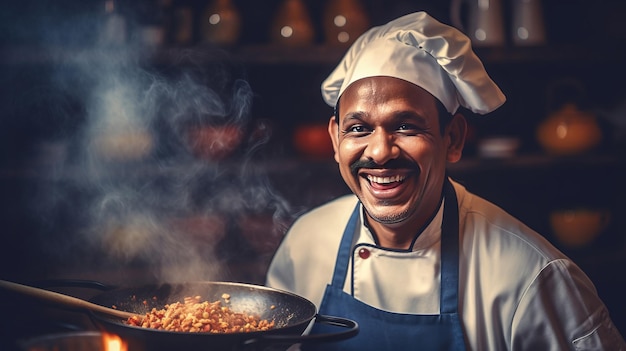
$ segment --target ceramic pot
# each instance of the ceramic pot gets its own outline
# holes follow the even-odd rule
[[[540,0],[513,0],[513,7],[512,26],[511,31],[513,42],[516,46],[534,46],[546,44],[546,37],[544,21],[543,10]]]
[[[492,47],[505,45],[505,36],[502,6],[501,0],[452,0],[450,7],[450,16],[453,25],[463,31],[470,37],[473,46]],[[464,2],[467,2],[466,6],[462,6]],[[463,11],[467,7],[467,14]]]
[[[579,209],[566,209],[553,211],[550,215],[550,224],[557,239],[562,243],[570,247],[581,247],[587,245],[597,237],[607,226],[610,220],[610,214],[608,210],[592,209],[581,208]]]
[[[333,149],[332,142],[328,133],[328,125],[323,123],[312,123],[298,126],[295,130],[293,137],[293,142],[295,147],[300,154],[308,158],[325,159],[331,159],[334,151]]]
[[[241,144],[244,134],[242,127],[238,125],[227,124],[225,125],[204,125],[191,127],[188,131],[188,143],[194,155],[199,158],[211,161],[217,161],[222,160],[232,155]]]
[[[240,33],[241,21],[240,15],[231,0],[214,0],[203,13],[201,25],[201,31],[204,41],[222,45],[233,45],[238,41]]]
[[[151,153],[155,145],[154,137],[149,131],[139,128],[136,129],[130,128],[126,130],[107,131],[95,137],[92,142],[97,155],[104,160],[111,161],[133,161],[143,159]]]
[[[325,9],[323,19],[325,39],[326,44],[336,46],[347,46],[351,44],[362,34],[369,28],[370,24],[369,18],[364,8],[359,0],[336,0],[329,1]]]
[[[539,143],[548,153],[558,155],[567,155],[580,154],[593,148],[599,144],[602,139],[602,132],[597,121],[595,116],[591,113],[580,110],[574,103],[566,103],[561,108],[549,115],[547,119],[540,124],[537,130],[536,135]]]
[[[284,0],[279,9],[272,23],[270,37],[273,43],[288,46],[302,46],[312,44],[314,37],[314,29],[307,8],[302,0]]]

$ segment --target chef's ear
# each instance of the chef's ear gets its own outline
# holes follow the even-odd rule
[[[453,163],[458,162],[461,158],[467,131],[467,121],[461,113],[456,113],[448,125],[445,130],[445,139],[447,143],[447,161]]]
[[[334,159],[338,162],[339,162],[338,155],[338,144],[339,122],[334,115],[330,117],[328,127],[328,132],[332,141],[332,143],[334,151]]]

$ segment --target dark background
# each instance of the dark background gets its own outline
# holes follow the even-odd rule
[[[478,194],[498,204],[542,234],[577,262],[591,276],[622,334],[626,333],[626,311],[622,299],[626,291],[626,280],[621,272],[626,266],[624,205],[626,165],[625,58],[626,30],[622,25],[626,10],[623,1],[544,0],[543,5],[548,43],[539,47],[516,47],[510,39],[503,47],[476,49],[490,74],[508,97],[506,105],[486,117],[468,114],[471,130],[463,161],[449,168],[453,177]],[[87,97],[93,84],[77,66],[78,53],[93,46],[103,17],[101,1],[26,1],[6,3],[0,13],[0,190],[0,224],[3,230],[0,258],[0,278],[24,282],[56,278],[89,278],[125,285],[159,279],[149,271],[153,261],[143,256],[112,259],[109,253],[83,237],[84,230],[94,225],[87,212],[103,183],[80,181],[84,176],[79,139],[88,118]],[[268,31],[281,1],[234,0],[243,20],[241,37],[236,45],[224,48],[199,43],[198,21],[207,1],[180,0],[171,5],[193,7],[196,27],[195,41],[183,47],[169,42],[156,50],[131,46],[138,67],[153,74],[175,75],[191,67],[208,76],[204,83],[212,85],[215,71],[228,72],[222,77],[248,80],[254,95],[245,121],[249,140],[259,126],[271,131],[269,139],[252,153],[245,144],[229,158],[216,163],[194,159],[190,153],[184,154],[178,170],[201,164],[205,173],[186,182],[196,211],[210,199],[225,196],[214,212],[223,217],[224,237],[209,244],[201,240],[195,249],[201,254],[212,255],[228,267],[218,278],[262,284],[265,268],[282,234],[298,214],[347,192],[330,154],[327,158],[312,158],[298,152],[293,145],[294,131],[303,124],[325,122],[332,112],[320,98],[319,87],[344,51],[325,46],[321,19],[326,1],[305,0],[317,36],[312,46],[294,49],[271,46]],[[546,154],[535,138],[536,127],[567,100],[596,115],[604,134],[600,146],[579,155],[562,157]],[[162,170],[176,158],[179,145],[172,143],[144,161],[111,165],[98,181],[116,183],[146,192],[174,191],[181,183]],[[612,214],[608,227],[593,241],[582,247],[569,247],[554,236],[548,217],[553,210],[566,208],[607,208]],[[443,22],[450,23],[448,1],[362,1],[373,26],[413,11],[425,10]],[[479,141],[492,136],[516,137],[522,144],[514,157],[493,159],[480,156]],[[155,20],[152,2],[121,0],[119,9],[128,19],[129,31]],[[245,189],[249,185],[266,189],[258,207]],[[95,72],[106,66],[107,60],[94,55],[88,66]],[[229,195],[249,202],[241,208],[229,208]],[[511,21],[511,1],[503,1],[505,24]],[[159,204],[165,215],[176,210],[168,204]],[[167,134],[171,131],[161,125],[158,133]],[[63,148],[62,158],[54,151]],[[242,177],[242,168],[251,172]]]

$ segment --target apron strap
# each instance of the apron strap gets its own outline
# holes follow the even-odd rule
[[[345,229],[339,248],[332,280],[330,284],[342,290],[345,281],[351,255],[352,238],[356,230],[358,222],[359,216],[360,202],[358,202],[354,209]]]
[[[454,313],[458,311],[458,292],[459,252],[459,226],[458,203],[454,188],[447,177],[444,186],[444,194],[445,198],[441,240],[441,258],[440,262],[441,268],[440,299],[440,309],[441,313]]]

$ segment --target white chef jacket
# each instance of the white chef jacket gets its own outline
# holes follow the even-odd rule
[[[495,205],[469,192],[460,184],[453,182],[459,205],[460,248],[459,269],[459,308],[468,350],[626,350],[626,344],[611,320],[605,306],[598,296],[595,287],[582,270],[540,235]],[[439,314],[440,242],[443,203],[439,211],[421,232],[411,249],[405,252],[389,250],[370,246],[375,244],[373,235],[363,223],[362,213],[354,244],[369,244],[370,256],[364,259],[358,253],[360,245],[354,249],[344,287],[345,292],[370,305],[380,309],[398,313]],[[316,208],[299,218],[290,229],[274,256],[267,275],[267,286],[289,291],[311,300],[319,308],[326,286],[331,280],[340,241],[347,222],[357,202],[355,195],[348,195]]]

